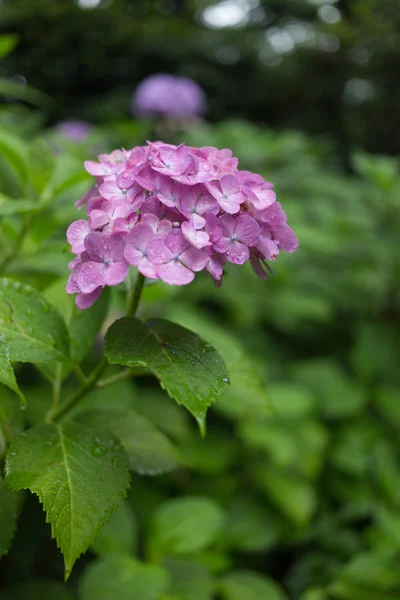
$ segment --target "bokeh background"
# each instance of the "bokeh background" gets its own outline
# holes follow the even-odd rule
[[[65,249],[64,231],[77,214],[73,204],[91,180],[83,174],[82,161],[121,146],[129,148],[155,136],[192,145],[231,148],[243,168],[262,173],[274,186],[300,242],[296,255],[280,255],[272,266],[275,274],[266,282],[258,280],[248,268],[231,268],[220,290],[201,277],[184,290],[160,285],[146,288],[143,314],[162,314],[196,330],[223,352],[232,372],[232,386],[210,413],[207,439],[201,440],[193,423],[147,379],[104,392],[88,401],[132,405],[166,433],[191,466],[156,478],[136,476],[123,513],[98,545],[79,562],[64,593],[83,594],[84,600],[121,599],[119,590],[90,596],[97,565],[116,549],[148,560],[155,513],[163,503],[176,496],[206,496],[224,510],[224,525],[210,547],[185,556],[173,553],[165,559],[174,584],[162,600],[400,600],[400,291],[400,170],[400,3],[396,0],[94,0],[0,0],[0,33],[15,37],[0,37],[0,193],[18,199],[19,189],[9,163],[18,169],[18,151],[5,153],[3,141],[12,139],[29,151],[36,166],[38,190],[44,185],[40,178],[69,175],[57,188],[45,218],[33,225],[27,247],[9,271],[43,292],[61,308],[69,254]],[[0,566],[0,587],[41,578],[61,580],[62,566],[39,505],[32,498],[24,511],[14,548]],[[161,72],[192,78],[205,90],[207,107],[204,116],[190,119],[141,119],[132,114],[132,95],[143,78]],[[31,369],[22,372],[27,397],[37,398],[27,413],[32,424],[46,402],[45,383]],[[71,139],[57,125],[74,118],[93,126],[81,140]],[[36,544],[26,544],[22,528],[27,526]],[[6,593],[12,600],[23,597],[23,588]],[[4,221],[12,237],[15,216]],[[248,581],[243,570],[254,573]]]

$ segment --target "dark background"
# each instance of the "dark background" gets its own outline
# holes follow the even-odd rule
[[[242,117],[277,128],[298,128],[314,134],[327,134],[335,140],[345,161],[353,147],[362,147],[372,152],[397,153],[400,140],[400,84],[399,3],[395,0],[344,0],[325,2],[317,0],[283,0],[279,1],[233,0],[213,4],[199,0],[102,0],[96,4],[96,0],[5,0],[0,7],[0,30],[20,35],[18,48],[1,65],[2,74],[18,78],[22,75],[32,85],[51,95],[55,100],[48,117],[50,123],[64,118],[79,117],[98,123],[114,119],[121,114],[129,114],[131,92],[142,78],[155,72],[166,72],[189,76],[197,80],[206,91],[209,105],[208,119],[214,121],[229,117]]]

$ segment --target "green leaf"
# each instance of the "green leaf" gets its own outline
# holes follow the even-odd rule
[[[26,405],[26,401],[23,394],[19,388],[16,380],[14,371],[11,365],[10,354],[9,347],[5,340],[4,335],[0,333],[0,383],[6,386],[16,393]]]
[[[15,401],[15,396],[0,384],[0,431],[7,441],[11,441],[12,438],[23,430],[25,422],[25,405]]]
[[[23,199],[16,199],[0,194],[0,217],[8,216],[25,213],[32,212],[38,209],[38,204],[34,201]]]
[[[11,360],[27,362],[65,361],[69,351],[69,344],[68,333],[64,322],[55,309],[32,287],[7,278],[0,278],[0,331],[9,347]]]
[[[183,405],[193,414],[200,424],[204,424],[207,408],[229,384],[229,375],[225,364],[219,353],[197,335],[178,325],[162,319],[152,319],[144,322],[134,317],[125,317],[112,324],[105,337],[105,354],[110,362],[132,367],[148,367],[159,379],[161,384],[178,403]]]
[[[79,416],[85,424],[110,431],[119,438],[128,455],[131,469],[140,474],[154,475],[176,469],[182,461],[172,443],[164,434],[157,430],[148,418],[139,414],[135,410],[128,408],[121,408],[90,412]]]
[[[49,184],[53,174],[55,163],[54,152],[49,145],[44,139],[35,139],[29,146],[29,153],[30,177],[36,193],[41,199],[41,201],[48,201],[51,190],[50,186],[45,194],[42,193]]]
[[[0,129],[0,156],[10,164],[22,182],[26,183],[29,177],[29,166],[26,146],[19,137],[14,136],[4,129]],[[0,79],[0,94],[2,93],[1,82],[8,81]]]
[[[169,583],[169,574],[163,567],[143,564],[127,556],[121,555],[117,555],[108,557],[89,566],[83,576],[81,587],[81,600],[158,600],[161,594],[166,591]]]
[[[171,575],[172,581],[169,590],[174,600],[212,600],[215,583],[210,574],[209,569],[200,563],[194,561],[181,558],[169,558],[163,563]]]
[[[258,573],[250,571],[237,571],[231,573],[221,581],[220,588],[221,593],[224,600],[287,600],[288,597],[281,587],[274,581]]]
[[[187,554],[201,551],[211,545],[217,538],[223,526],[224,514],[217,504],[207,498],[190,496],[192,497],[173,499],[162,504],[156,511],[154,517],[151,543],[151,548],[155,555]]]
[[[223,546],[248,552],[259,552],[264,551],[276,544],[281,535],[282,527],[277,515],[271,511],[263,504],[251,499],[238,497],[234,499],[233,503],[229,507],[227,513],[227,518],[222,536],[221,537]]]
[[[316,510],[317,504],[317,498],[315,489],[308,480],[290,471],[269,467],[262,470],[258,478],[259,484],[269,498],[289,521],[298,526],[303,526],[307,524]]]
[[[0,600],[25,600],[29,597],[29,600],[73,600],[74,597],[71,595],[63,585],[55,581],[37,579],[18,584],[8,587],[4,590],[4,596],[0,593]]]
[[[21,84],[21,83],[5,78],[0,78],[0,94],[8,96],[25,101],[37,106],[44,107],[48,106],[51,101],[51,97],[44,93],[30,86]]]
[[[119,552],[128,554],[132,554],[137,550],[138,534],[138,523],[132,508],[128,502],[124,502],[114,515],[109,523],[105,525],[91,546],[91,550],[100,556]]]
[[[0,60],[6,56],[11,53],[16,46],[18,42],[18,36],[14,34],[2,34],[0,37]]]
[[[237,417],[263,412],[270,412],[270,402],[265,383],[256,362],[235,336],[225,329],[188,310],[184,307],[178,306],[168,311],[168,316],[181,325],[192,330],[212,344],[221,355],[227,366],[230,376],[230,387],[222,396],[218,403],[218,409],[230,416]]]
[[[16,529],[18,512],[18,494],[10,489],[6,482],[0,477],[0,558],[7,553],[11,544]]]
[[[92,348],[96,337],[101,335],[100,330],[107,313],[109,304],[110,294],[109,288],[105,288],[100,297],[92,306],[85,310],[79,310],[76,306],[73,297],[65,293],[65,280],[64,278],[45,290],[44,295],[46,299],[52,304],[63,317],[69,331],[70,347],[70,356],[73,363],[80,364]],[[58,363],[44,363],[39,368],[43,374],[53,382],[57,375],[56,367]],[[72,368],[70,364],[64,363],[61,376],[63,381],[70,373]]]
[[[108,522],[120,504],[128,486],[129,480],[128,463],[127,458],[118,441],[110,434],[95,431],[70,422],[57,425],[53,424],[39,426],[22,433],[10,446],[6,459],[6,479],[11,488],[15,490],[28,488],[39,497],[47,514],[47,520],[51,523],[53,535],[64,556],[66,579],[76,560],[88,547],[97,535],[103,525]]]

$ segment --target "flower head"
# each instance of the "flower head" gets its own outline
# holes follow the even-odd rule
[[[203,113],[205,108],[205,94],[199,85],[194,81],[188,78],[182,77],[178,77],[166,74],[157,74],[147,78],[140,83],[133,97],[132,104],[132,109],[134,113],[140,116],[187,117],[199,115]]]
[[[264,278],[272,271],[265,261],[274,261],[280,250],[293,253],[298,247],[297,237],[287,223],[287,218],[272,189],[273,185],[260,175],[238,170],[238,162],[229,150],[219,150],[210,147],[200,148],[148,142],[146,146],[101,155],[98,162],[89,161],[85,163],[86,170],[96,178],[96,183],[75,206],[79,208],[85,206],[88,219],[81,219],[71,224],[67,231],[67,238],[76,257],[70,264],[71,273],[67,285],[67,293],[77,293],[76,302],[79,308],[87,308],[96,300],[105,286],[116,286],[124,280],[132,264],[146,277],[161,280],[170,285],[184,285],[190,283],[198,272],[204,270],[211,275],[216,285],[221,285],[225,262],[240,265],[250,261],[257,275]]]
[[[69,141],[77,143],[84,142],[88,138],[91,133],[92,129],[92,125],[86,121],[74,120],[66,120],[58,123],[55,127],[56,131],[69,140]]]

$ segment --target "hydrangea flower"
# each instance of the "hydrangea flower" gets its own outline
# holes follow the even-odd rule
[[[286,215],[272,190],[273,184],[266,182],[262,176],[238,169],[238,161],[229,150],[219,150],[210,147],[200,148],[148,142],[146,146],[134,148],[130,151],[118,150],[109,155],[99,155],[99,162],[89,161],[85,163],[86,170],[95,177],[96,183],[76,204],[77,208],[85,207],[88,219],[80,219],[71,224],[67,231],[67,238],[76,257],[70,264],[71,273],[67,285],[67,293],[77,294],[76,301],[78,308],[87,308],[97,299],[105,286],[116,286],[126,278],[130,265],[135,266],[142,275],[155,280],[159,279],[170,285],[185,285],[193,281],[195,274],[203,270],[210,275],[217,286],[221,285],[225,262],[241,265],[249,261],[258,277],[266,278],[271,270],[266,261],[274,261],[280,250],[291,253],[297,249],[298,243],[296,236],[287,223]]]
[[[146,117],[162,116],[163,117],[188,117],[200,115],[205,111],[205,94],[199,85],[194,81],[188,78],[182,77],[178,77],[166,74],[157,74],[147,78],[141,82],[137,88],[132,101],[132,111],[139,116]]]
[[[83,142],[88,138],[91,133],[92,129],[92,125],[86,121],[76,120],[67,120],[58,123],[55,127],[56,131],[68,139],[72,142]]]

